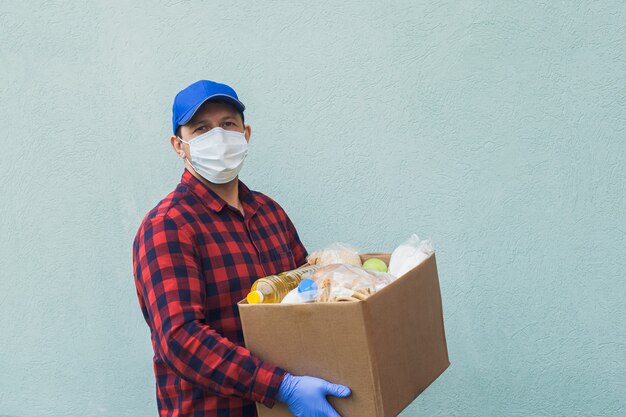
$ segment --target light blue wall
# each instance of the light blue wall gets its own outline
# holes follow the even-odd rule
[[[3,1],[0,5],[0,117],[4,145],[0,154],[0,415],[72,417],[86,416],[145,417],[156,415],[149,334],[139,310],[132,277],[131,242],[142,216],[178,183],[183,166],[168,145],[171,101],[177,90],[202,77],[232,83],[248,107],[247,119],[253,126],[252,148],[241,178],[253,188],[271,195],[287,209],[309,250],[337,240],[353,243],[363,250],[390,250],[412,232],[431,237],[437,247],[451,366],[402,416],[623,416],[626,412],[626,331],[624,326],[626,283],[626,7],[623,1],[327,1],[200,2],[143,0],[130,2]]]

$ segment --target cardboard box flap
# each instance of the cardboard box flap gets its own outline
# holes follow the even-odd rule
[[[397,415],[449,366],[449,362],[443,325],[443,317],[439,284],[434,253],[419,265],[376,294],[364,301],[366,317],[365,321],[368,337],[368,344],[374,352],[374,370],[383,410],[382,415]],[[389,303],[388,299],[393,299],[394,303]]]

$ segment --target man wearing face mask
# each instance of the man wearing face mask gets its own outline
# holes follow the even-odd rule
[[[276,400],[286,404],[295,416],[339,416],[326,399],[327,395],[343,397],[350,395],[349,388],[309,376],[294,376],[277,366],[260,360],[243,347],[243,338],[237,302],[243,299],[256,279],[297,267],[305,262],[307,253],[294,226],[281,206],[268,196],[248,188],[238,177],[247,153],[252,128],[244,123],[244,105],[230,86],[202,79],[181,91],[174,98],[171,144],[178,156],[184,160],[185,169],[179,184],[144,217],[133,242],[133,261],[136,289],[142,313],[151,331],[158,411],[161,417],[256,416],[255,401],[272,408]]]

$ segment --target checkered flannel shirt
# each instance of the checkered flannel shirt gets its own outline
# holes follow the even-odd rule
[[[242,346],[243,337],[237,302],[243,299],[256,279],[305,264],[307,252],[287,214],[274,200],[263,194],[249,189],[242,181],[238,182],[239,197],[246,215],[235,209],[186,170],[178,186],[144,217],[133,243],[133,261],[135,282],[141,310],[151,332],[151,340],[154,351],[153,364],[156,381],[157,406],[161,417],[239,417],[256,416],[255,401],[272,407],[285,371],[254,356]]]

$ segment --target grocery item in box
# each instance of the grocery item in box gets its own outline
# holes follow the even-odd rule
[[[311,253],[307,258],[307,263],[322,266],[326,266],[326,265],[343,263],[361,267],[361,260],[357,250],[352,246],[342,243],[337,242],[323,249]]]
[[[417,266],[431,255],[434,251],[431,240],[422,240],[414,233],[410,238],[396,248],[393,252],[390,259],[388,272],[396,277],[400,277]]]

